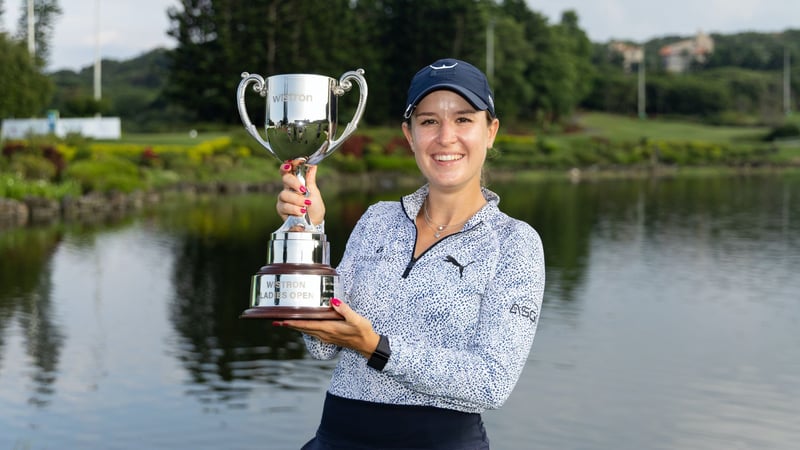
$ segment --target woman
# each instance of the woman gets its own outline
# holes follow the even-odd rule
[[[445,58],[419,70],[410,83],[402,130],[428,183],[398,202],[380,202],[368,208],[352,232],[338,270],[346,299],[332,299],[332,305],[345,321],[311,321],[289,320],[273,323],[302,331],[311,356],[321,359],[340,358],[330,384],[317,434],[303,449],[366,449],[389,448],[489,449],[480,413],[501,406],[510,394],[526,362],[537,326],[545,279],[543,253],[539,236],[528,224],[507,216],[498,209],[499,196],[481,186],[482,169],[488,149],[492,147],[499,126],[491,90],[483,72],[463,61]],[[315,167],[308,169],[305,188],[288,171],[292,165],[283,165],[284,190],[278,196],[277,211],[284,217],[308,213],[312,223],[321,224],[324,218],[324,206],[315,183]]]

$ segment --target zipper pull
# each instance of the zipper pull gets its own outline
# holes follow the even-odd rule
[[[402,278],[407,278],[412,268],[413,268],[417,261],[417,259],[416,259],[412,257],[412,258],[404,271],[402,275]]]

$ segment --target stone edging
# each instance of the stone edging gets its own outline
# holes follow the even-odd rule
[[[275,183],[251,184],[250,183],[229,183],[181,184],[164,191],[138,191],[131,193],[112,192],[104,193],[91,193],[78,197],[66,197],[60,200],[56,200],[39,197],[28,197],[20,201],[6,198],[0,198],[0,228],[21,227],[33,224],[43,224],[52,223],[60,220],[93,221],[111,216],[122,215],[140,210],[146,205],[158,203],[167,192],[190,195],[203,194],[237,194],[251,192],[262,192],[275,191],[281,187]]]

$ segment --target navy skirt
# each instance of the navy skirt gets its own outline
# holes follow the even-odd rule
[[[426,449],[449,450],[489,450],[489,443],[480,414],[463,412],[426,406],[394,405],[347,399],[327,393],[324,405],[321,422],[315,437],[303,446],[301,450],[331,450]]]

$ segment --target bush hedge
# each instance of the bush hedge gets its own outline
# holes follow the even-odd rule
[[[98,191],[118,191],[127,193],[137,190],[160,189],[183,183],[203,183],[226,182],[261,183],[271,180],[279,181],[279,162],[244,132],[195,142],[148,145],[127,142],[98,142],[72,135],[64,139],[49,137],[3,142],[0,172],[3,176],[0,196],[16,198],[22,195],[53,197]],[[489,165],[493,168],[509,171],[530,170],[567,170],[573,168],[639,168],[659,165],[678,166],[746,166],[800,164],[796,150],[761,141],[748,143],[673,139],[647,139],[615,141],[599,136],[581,135],[542,136],[502,134],[495,141],[494,151],[490,152]],[[333,154],[321,168],[346,173],[387,172],[417,175],[417,166],[405,140],[397,131],[378,130],[369,136],[354,136],[349,144]],[[799,135],[796,124],[773,129],[773,137]]]

